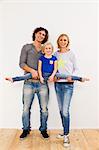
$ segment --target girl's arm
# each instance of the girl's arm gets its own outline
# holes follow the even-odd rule
[[[40,59],[38,62],[38,72],[40,79],[41,83],[44,83],[44,79],[42,75],[42,61]]]
[[[53,72],[49,78],[49,81],[53,81],[55,75],[58,69],[58,61],[56,61],[58,60],[54,61],[54,68]]]

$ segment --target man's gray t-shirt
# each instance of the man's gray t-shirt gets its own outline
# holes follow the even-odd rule
[[[27,44],[25,45],[24,45],[21,51],[20,59],[19,64],[19,65],[22,69],[25,65],[27,65],[32,68],[36,70],[38,69],[38,61],[41,56],[42,56],[42,52],[40,51],[38,51],[36,50],[34,45],[32,44]]]

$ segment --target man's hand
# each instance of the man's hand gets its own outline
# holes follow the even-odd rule
[[[32,78],[34,79],[38,79],[39,77],[38,72],[35,70],[31,70]]]

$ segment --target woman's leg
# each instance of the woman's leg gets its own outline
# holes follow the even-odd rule
[[[69,112],[70,104],[73,92],[73,84],[70,84],[64,83],[62,87],[63,87],[63,94],[64,92],[63,96],[64,94],[63,99],[63,117],[64,131],[64,135],[68,135],[69,134],[70,126],[70,116]]]
[[[69,133],[70,124],[70,120],[69,109],[72,96],[73,92],[73,84],[68,84],[64,82],[65,83],[55,83],[55,87],[58,103],[60,112],[62,123],[64,130],[64,135],[68,135]]]
[[[63,95],[61,83],[56,82],[55,85],[55,89],[58,103],[59,110],[61,118],[62,124],[62,126],[64,126],[63,121]]]

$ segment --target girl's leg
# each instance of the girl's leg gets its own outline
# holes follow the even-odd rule
[[[28,73],[22,76],[19,76],[11,78],[4,78],[7,80],[11,82],[20,81],[25,80],[33,78],[32,77],[31,73]]]
[[[74,80],[75,80],[83,82],[85,81],[89,81],[89,79],[88,78],[84,78],[76,76],[71,76],[73,81]],[[69,77],[69,76],[64,74],[56,73],[56,77],[60,79],[65,79]]]

